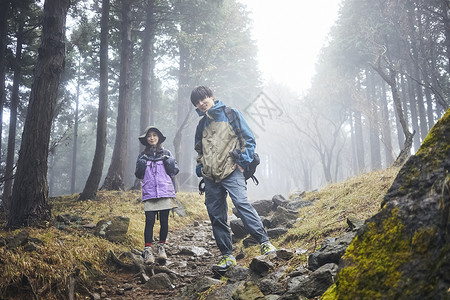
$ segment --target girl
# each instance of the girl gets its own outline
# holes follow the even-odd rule
[[[155,259],[152,252],[153,230],[156,216],[159,215],[160,225],[159,243],[157,245],[157,261],[161,264],[165,264],[167,257],[164,247],[168,233],[168,225],[169,211],[177,206],[175,200],[175,191],[173,182],[173,178],[179,171],[176,161],[169,150],[163,148],[162,145],[166,138],[159,129],[153,126],[148,126],[143,135],[139,136],[139,140],[145,147],[144,151],[138,155],[135,174],[137,178],[142,179],[142,200],[144,204],[145,217],[145,227],[144,231],[145,245],[142,255],[146,264],[150,264],[154,263]]]

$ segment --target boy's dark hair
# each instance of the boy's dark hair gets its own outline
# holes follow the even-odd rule
[[[193,105],[196,106],[199,101],[204,99],[206,98],[213,97],[213,93],[210,88],[209,88],[205,86],[199,86],[195,88],[194,88],[191,94],[190,98]]]

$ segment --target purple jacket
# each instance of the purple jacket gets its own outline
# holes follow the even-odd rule
[[[145,174],[142,183],[142,200],[144,201],[149,199],[167,197],[175,197],[175,192],[171,177],[167,174],[162,160],[152,161],[148,160],[146,164]]]

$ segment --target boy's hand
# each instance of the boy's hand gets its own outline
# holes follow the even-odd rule
[[[233,165],[233,170],[237,168],[242,172],[244,172],[244,170],[240,165],[236,164]]]

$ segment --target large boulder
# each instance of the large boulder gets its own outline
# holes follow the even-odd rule
[[[273,210],[274,206],[274,202],[271,200],[258,200],[256,201],[251,203],[251,204],[255,209],[257,212],[259,216],[268,216]]]
[[[278,207],[272,216],[270,220],[270,228],[283,227],[291,227],[293,223],[295,223],[296,220],[298,216],[298,212],[297,211],[289,210],[280,206],[278,206]]]
[[[100,220],[97,224],[95,228],[95,234],[108,240],[112,242],[118,242],[118,243],[126,241],[126,235],[129,226],[130,220],[128,217],[120,216],[115,216],[106,219]]]
[[[342,256],[354,237],[356,233],[354,232],[349,232],[345,234],[337,237],[327,238],[322,244],[320,249],[309,256],[308,261],[308,266],[310,270],[314,271],[326,264],[331,263],[338,264]]]
[[[331,285],[335,282],[336,275],[338,270],[338,265],[331,263],[329,263],[322,266],[308,276],[301,276],[297,282],[291,286],[282,298],[283,300],[294,299],[303,299],[300,297],[305,297],[309,299],[322,295],[327,289]],[[353,299],[352,297],[347,299]]]
[[[450,109],[432,129],[415,155],[411,156],[401,169],[383,201],[381,211],[365,222],[342,258],[336,283],[327,290],[322,299],[448,299],[450,282],[450,174]]]

